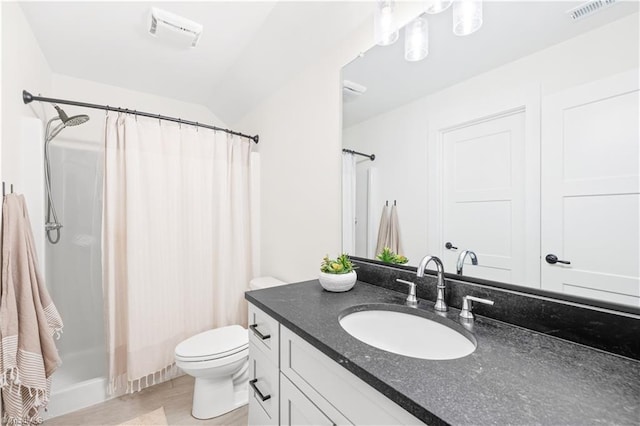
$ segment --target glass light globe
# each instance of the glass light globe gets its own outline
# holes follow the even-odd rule
[[[419,61],[425,58],[428,54],[429,45],[428,30],[428,22],[426,16],[423,15],[410,22],[405,28],[405,59],[408,61]]]
[[[395,10],[395,1],[382,1],[378,0],[376,4],[374,19],[375,40],[377,44],[383,46],[393,44],[399,38],[399,33],[394,14]]]

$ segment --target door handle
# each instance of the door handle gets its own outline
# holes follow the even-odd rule
[[[271,398],[271,394],[265,395],[263,395],[261,391],[257,388],[256,383],[258,380],[257,378],[252,380],[251,381],[250,379],[249,384],[263,402]]]
[[[459,248],[454,246],[453,245],[451,242],[446,242],[445,244],[445,248],[448,249],[452,249],[456,250]]]
[[[262,340],[265,340],[270,338],[272,336],[268,335],[263,335],[257,328],[258,325],[257,324],[253,324],[248,327],[253,331],[253,333],[256,335]]]
[[[554,264],[558,263],[570,265],[572,263],[569,261],[563,260],[559,260],[556,255],[552,254],[548,254],[545,258],[546,262],[550,264]]]

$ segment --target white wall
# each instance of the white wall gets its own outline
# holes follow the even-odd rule
[[[307,69],[233,125],[244,132],[260,133],[261,175],[261,274],[273,276],[291,282],[316,278],[322,257],[327,253],[334,257],[341,252],[341,91],[340,75],[342,67],[372,46],[371,22],[367,22],[350,37],[331,50],[319,55],[317,63]],[[397,9],[400,25],[417,15],[419,2],[399,3]]]
[[[35,104],[25,105],[22,101],[22,90],[26,89],[35,93],[51,91],[51,70],[19,6],[15,3],[2,2],[0,6],[2,13],[2,30],[1,34],[2,54],[1,112],[0,117],[1,136],[0,143],[1,152],[0,159],[2,181],[7,182],[7,192],[13,183],[15,192],[24,194],[32,222],[44,217],[44,188],[42,184],[43,174],[42,166],[43,156],[40,137],[42,133],[41,118],[46,119],[47,112],[43,105]],[[40,266],[44,271],[44,230],[34,225],[33,229]]]
[[[47,113],[43,105],[37,103],[26,105],[22,103],[22,90],[26,89],[35,94],[40,93],[47,93],[51,91],[51,70],[20,8],[17,3],[1,2],[2,10],[2,96],[2,131],[2,176],[3,180],[12,182],[19,189],[24,172],[20,167],[21,147],[21,117],[45,118]]]
[[[495,99],[531,87],[539,87],[542,96],[638,67],[639,62],[638,13],[495,69],[352,126],[344,130],[343,143],[345,147],[363,152],[376,154],[375,163],[361,163],[360,167],[378,167],[379,199],[399,199],[399,216],[406,256],[410,257],[410,264],[418,261],[416,257],[429,253],[439,253],[440,247],[428,246],[427,219],[432,214],[427,209],[427,145],[436,142],[429,140],[430,129],[444,115],[453,114],[465,116],[487,107]],[[381,206],[372,215],[379,219]]]

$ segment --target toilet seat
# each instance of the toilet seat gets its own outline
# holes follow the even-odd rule
[[[234,325],[206,331],[191,337],[178,344],[175,349],[175,359],[182,362],[199,362],[215,360],[228,357],[236,358],[233,355],[240,353],[248,349],[248,331],[239,325]]]

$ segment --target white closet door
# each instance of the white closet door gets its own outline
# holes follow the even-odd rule
[[[478,256],[478,266],[471,266],[468,257],[464,269],[464,275],[505,282],[521,283],[525,281],[525,111],[520,111],[499,116],[446,132],[443,136],[444,173],[443,178],[443,238],[459,249],[444,250],[443,261],[448,272],[456,272],[456,258],[463,249],[473,250]]]
[[[543,130],[542,145],[542,285],[545,289],[618,303],[640,305],[640,231],[639,120],[638,71],[634,70],[543,98],[542,125]],[[571,264],[549,263],[544,259],[551,254]]]

